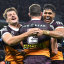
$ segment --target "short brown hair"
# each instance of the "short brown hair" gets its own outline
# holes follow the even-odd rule
[[[32,4],[29,8],[30,15],[35,16],[40,16],[41,10],[41,6],[38,4]]]
[[[18,14],[17,10],[13,7],[9,7],[11,8],[8,8],[4,11],[3,16],[5,20],[7,17],[7,12],[11,11],[15,11],[17,15],[18,15]]]

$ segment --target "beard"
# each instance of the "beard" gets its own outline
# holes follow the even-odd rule
[[[18,20],[17,22],[7,22],[11,25],[15,26],[20,23],[18,22]]]

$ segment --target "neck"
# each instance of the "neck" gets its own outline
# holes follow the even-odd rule
[[[18,23],[14,24],[10,24],[8,25],[14,28],[19,28],[20,26],[20,24]]]
[[[31,19],[40,19],[41,21],[41,16],[32,16]]]

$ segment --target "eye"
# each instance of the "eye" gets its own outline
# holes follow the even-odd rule
[[[11,14],[7,15],[9,16],[13,15]]]
[[[47,14],[47,12],[44,12],[44,14]]]
[[[14,12],[13,15],[16,15]]]
[[[52,13],[51,12],[47,13],[51,15]]]

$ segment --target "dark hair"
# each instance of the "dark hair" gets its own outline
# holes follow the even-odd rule
[[[43,10],[47,9],[51,9],[54,13],[56,10],[56,9],[54,5],[50,4],[45,4],[43,8]]]
[[[29,8],[30,15],[35,16],[40,16],[41,10],[41,8],[39,4],[32,4]]]

